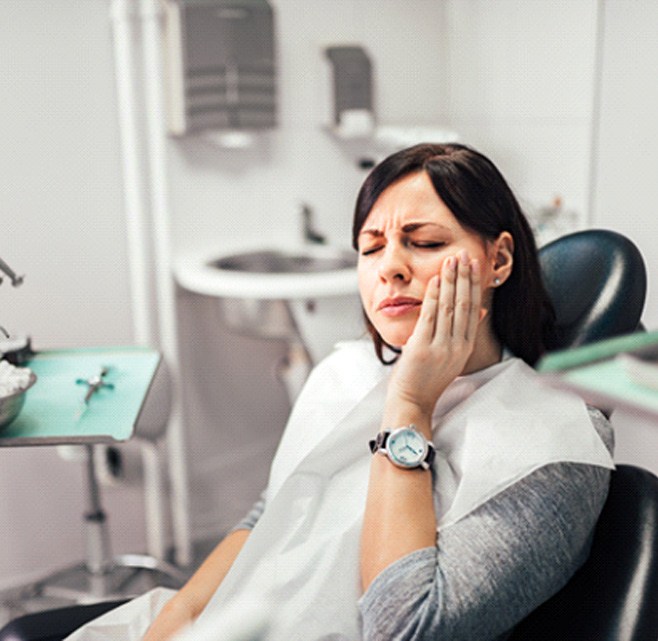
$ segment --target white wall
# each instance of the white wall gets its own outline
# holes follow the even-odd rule
[[[6,280],[0,287],[0,324],[13,331],[32,335],[36,348],[120,344],[132,342],[112,58],[107,3],[102,1],[58,0],[57,4],[42,0],[5,0],[0,8],[0,146],[0,256],[27,279],[21,288],[13,289]],[[64,462],[53,448],[0,449],[0,587],[18,578],[82,558],[83,471],[77,463]],[[142,542],[143,522],[140,492],[130,491],[108,497],[116,550],[127,550]],[[122,509],[112,509],[118,499]]]
[[[651,29],[658,17],[652,0],[607,0],[600,153],[594,203],[589,203],[595,31],[598,2],[594,0],[415,0],[403,3],[374,0],[276,0],[281,125],[257,150],[227,151],[197,139],[169,142],[174,241],[176,252],[231,238],[286,236],[298,230],[297,202],[303,198],[317,210],[317,226],[335,242],[346,242],[354,195],[363,175],[345,150],[318,128],[326,116],[326,79],[321,47],[341,43],[362,43],[374,61],[378,115],[383,122],[414,121],[452,126],[462,138],[493,156],[524,202],[543,205],[557,194],[583,214],[594,204],[594,223],[626,231],[642,246],[652,277],[656,272],[653,244],[656,230],[651,208],[655,202],[656,94],[649,92],[658,51]],[[0,9],[0,217],[4,233],[0,241],[0,256],[28,276],[22,289],[0,286],[0,324],[32,334],[38,347],[128,343],[132,340],[109,20],[107,0],[4,0]],[[82,506],[79,466],[62,462],[52,449],[0,450],[0,585],[83,556],[79,519]],[[192,449],[208,456],[199,461],[193,520],[205,533],[222,528],[241,505],[223,505],[231,485],[214,483],[220,471],[222,425],[247,420],[252,391],[247,389],[238,414],[216,410],[199,396],[187,397],[188,422],[196,428]],[[222,354],[203,347],[240,351],[237,343],[208,335],[181,346],[193,390],[216,383],[229,397],[249,375],[243,370],[226,372]],[[131,488],[107,492],[116,550],[133,550],[143,547],[141,495]],[[650,427],[632,437],[622,448],[625,459],[653,463]],[[272,448],[271,435],[281,426],[286,410],[276,386],[269,391],[273,411],[265,446]],[[193,321],[212,325],[213,313],[206,301],[183,299]],[[259,368],[279,357],[279,346],[269,344],[254,361]],[[646,318],[650,327],[657,323],[654,283]]]
[[[521,201],[530,211],[549,204],[555,196],[562,196],[565,208],[575,210],[583,221],[589,208],[588,198],[594,75],[596,0],[498,0],[492,3],[485,0],[447,0],[446,5],[448,92],[447,115],[451,124],[467,142],[489,154],[507,178]]]
[[[596,187],[595,220],[598,225],[614,228],[632,238],[644,255],[649,271],[649,288],[645,319],[646,325],[651,328],[658,328],[658,261],[656,247],[658,240],[658,217],[655,212],[658,201],[658,182],[656,175],[658,164],[658,87],[653,80],[658,68],[658,48],[654,28],[658,23],[658,4],[649,0],[616,0],[605,4],[605,40],[601,94],[601,115]]]
[[[658,23],[658,5],[651,0],[617,0],[605,3],[605,42],[603,61],[601,115],[595,199],[595,220],[597,225],[615,229],[627,235],[638,245],[646,261],[649,277],[647,303],[644,316],[645,325],[650,329],[658,328],[658,218],[655,211],[658,198],[658,182],[656,175],[658,164],[658,87],[653,80],[658,68],[658,46],[655,36],[655,27]],[[630,412],[619,412],[614,415],[617,461],[643,465],[658,474],[658,425]]]

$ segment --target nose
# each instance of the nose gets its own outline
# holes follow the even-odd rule
[[[396,280],[407,283],[411,276],[411,268],[405,252],[404,247],[391,243],[385,248],[378,270],[380,279],[385,282],[391,282]]]

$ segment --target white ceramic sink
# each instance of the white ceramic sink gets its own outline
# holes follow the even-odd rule
[[[178,283],[186,290],[215,298],[223,325],[232,332],[253,337],[285,340],[290,348],[287,360],[277,369],[293,403],[313,364],[331,352],[336,342],[361,336],[364,330],[358,291],[356,268],[357,253],[353,250],[319,245],[286,245],[262,242],[248,246],[224,248],[218,251],[192,253],[178,257],[174,264],[174,274]]]
[[[357,256],[355,250],[321,245],[288,245],[264,244],[230,248],[213,252],[187,254],[178,258],[174,266],[175,277],[182,287],[193,292],[215,297],[266,300],[300,300],[349,295],[357,292],[356,262]]]

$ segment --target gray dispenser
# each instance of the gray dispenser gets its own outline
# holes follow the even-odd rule
[[[342,123],[342,114],[358,111],[372,114],[374,118],[372,75],[372,67],[371,62],[363,48],[359,46],[335,46],[326,48],[326,54],[333,66],[334,125],[339,127]]]
[[[168,116],[169,132],[175,136],[212,130],[261,130],[274,127],[277,123],[276,102],[276,67],[274,53],[274,13],[266,0],[168,0],[166,7],[167,70],[169,103]]]

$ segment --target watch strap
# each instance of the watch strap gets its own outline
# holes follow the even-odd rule
[[[387,440],[391,433],[391,430],[387,430],[378,433],[375,438],[369,441],[369,447],[372,454],[376,453],[376,452],[385,448]]]

